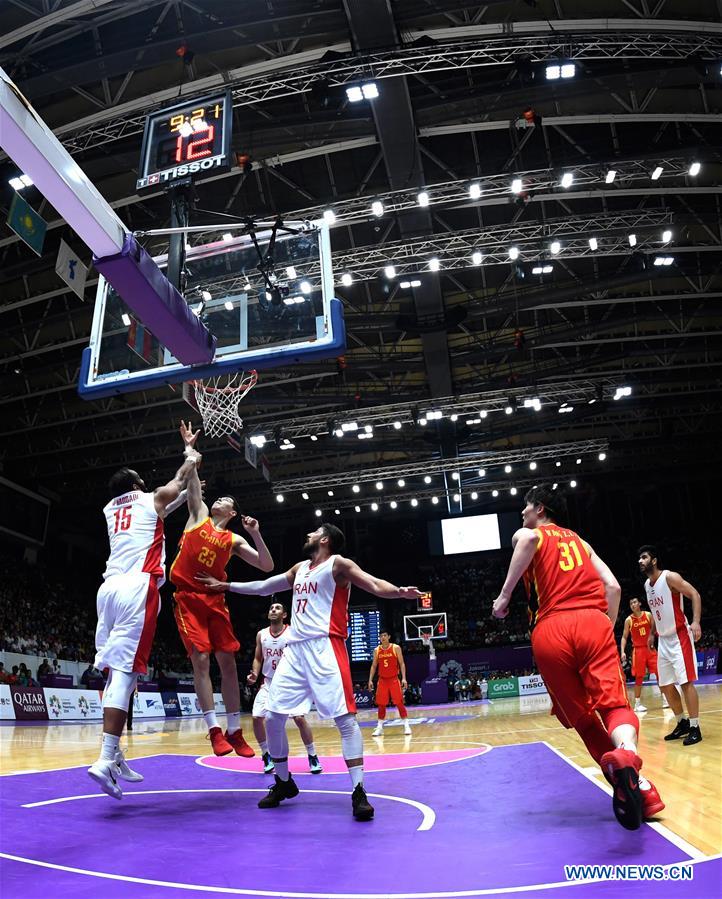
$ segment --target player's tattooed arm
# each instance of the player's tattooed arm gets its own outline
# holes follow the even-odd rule
[[[693,585],[685,580],[679,573],[670,570],[667,575],[667,583],[671,590],[681,593],[682,595],[691,600],[692,606],[692,621],[690,625],[695,642],[701,638],[701,597],[699,593]]]
[[[531,529],[523,527],[517,530],[512,538],[513,552],[506,578],[499,595],[493,602],[492,615],[496,618],[505,618],[508,614],[508,609],[514,588],[530,564],[537,549],[539,538],[537,532]]]
[[[374,687],[373,683],[378,663],[378,646],[374,651],[372,663],[370,671],[368,683],[368,687],[369,691],[373,691]]]
[[[385,580],[376,577],[364,571],[352,560],[339,556],[335,557],[333,574],[336,581],[344,584],[350,583],[371,594],[380,598],[393,599],[407,599],[418,598],[422,595],[416,586],[397,587]]]
[[[256,638],[255,650],[251,670],[247,677],[247,681],[249,684],[253,684],[257,681],[262,665],[263,661],[261,639],[261,632],[259,631]]]
[[[245,539],[235,535],[233,549],[233,553],[241,558],[249,564],[265,572],[271,572],[274,567],[274,562],[269,550],[261,534],[259,522],[250,516],[243,516],[242,521],[243,526],[254,542],[255,548],[251,547]]]
[[[606,564],[595,552],[591,546],[588,546],[591,561],[603,584],[608,606],[607,614],[613,626],[616,624],[621,596],[621,588],[616,578],[609,567]]]

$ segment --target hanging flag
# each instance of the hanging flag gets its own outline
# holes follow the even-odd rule
[[[246,437],[244,446],[245,454],[245,459],[252,467],[257,468],[257,448],[248,437]]]
[[[143,324],[135,319],[132,319],[128,329],[127,346],[145,361],[149,363],[152,361],[153,352],[152,341],[153,340],[151,332],[147,330]]]
[[[47,224],[43,219],[16,191],[10,206],[7,224],[38,256],[42,255],[45,236],[47,229]]]
[[[78,257],[65,241],[61,240],[55,268],[56,272],[67,285],[82,299],[84,299],[84,290],[88,272],[88,268],[82,263]]]

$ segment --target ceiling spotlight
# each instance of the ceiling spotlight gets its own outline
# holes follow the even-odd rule
[[[297,272],[294,266],[286,266],[286,274],[289,279],[295,279],[297,276]]]
[[[470,496],[472,501],[473,499],[474,501],[478,499],[478,493],[476,492],[472,492]]]
[[[227,232],[222,234],[222,240],[225,242],[231,242],[233,239],[232,233]]]
[[[318,436],[314,434],[313,433],[310,437],[311,441],[315,442],[318,440]]]
[[[403,479],[399,479],[397,482],[398,487],[403,488],[405,485],[405,480]]]
[[[417,201],[420,207],[427,207],[430,201],[430,197],[427,191],[422,191],[417,194]]]
[[[355,512],[359,513],[361,510],[360,506],[356,505],[354,508]]]
[[[360,491],[360,487],[358,484],[354,484],[352,487],[353,492],[355,493],[359,493]]]
[[[316,509],[315,512],[315,516],[317,517],[321,517],[322,515],[323,514],[321,509]]]
[[[547,65],[545,69],[545,75],[547,80],[558,80],[561,75],[561,68],[559,64],[554,64],[552,65]]]
[[[376,489],[378,490],[382,490],[383,488],[383,484],[381,481],[377,481],[375,485]]]
[[[262,434],[254,434],[250,439],[251,444],[259,448],[261,448],[265,445],[266,441],[266,437]]]
[[[512,467],[510,464],[506,464],[504,468],[505,473],[509,474],[510,473],[512,472]]]
[[[400,282],[399,287],[402,289],[408,289],[412,286],[410,281],[404,281]]]
[[[395,421],[393,424],[394,429],[399,430],[402,428],[402,423],[399,421]]]
[[[688,174],[693,177],[698,175],[701,169],[701,164],[696,161],[689,166]]]
[[[571,480],[570,483],[570,487],[575,488],[577,485],[577,481],[575,480]]]
[[[302,495],[302,499],[307,500],[309,499],[309,495],[307,492],[303,492]]]
[[[496,489],[495,488],[492,492],[492,496],[496,498],[497,497],[499,496],[499,491]]]
[[[418,501],[416,498],[412,498],[410,502],[411,506],[413,507],[417,507],[418,505]]]
[[[561,461],[557,460],[555,463],[556,468],[557,467],[561,467]]]
[[[616,170],[611,169],[607,171],[605,178],[605,183],[610,184],[614,182],[617,173]]]
[[[432,479],[429,475],[425,475],[423,480],[425,484],[430,484],[432,480]]]
[[[509,258],[513,261],[517,260],[519,256],[519,249],[514,246],[510,247],[508,252]]]
[[[26,187],[32,186],[33,182],[29,175],[21,174],[8,180],[9,186],[15,190],[19,191]]]
[[[620,386],[616,388],[616,390],[613,399],[618,400],[621,398],[631,396],[632,390],[631,386]]]
[[[561,250],[561,243],[556,240],[551,243],[550,248],[552,255],[558,255]]]
[[[487,417],[488,413],[486,410],[480,410],[479,415],[480,419],[484,419]]]
[[[427,422],[427,421],[426,417],[422,417],[418,419],[418,424],[422,426],[426,426]]]
[[[510,487],[510,494],[513,496],[517,495],[517,491],[518,492],[516,487],[512,487],[511,489]]]
[[[346,93],[348,101],[354,103],[359,102],[363,99],[363,95],[361,87],[357,85],[346,87]]]
[[[562,188],[569,188],[572,184],[574,180],[574,175],[570,172],[565,172],[562,177],[560,183]]]
[[[511,188],[511,192],[515,194],[521,193],[523,188],[522,179],[520,178],[516,178],[512,180]]]
[[[129,327],[131,323],[131,319],[129,315],[126,313],[122,313],[121,318],[122,322],[124,326]]]
[[[513,408],[510,404],[505,407],[505,414],[510,415],[513,413]]]
[[[485,477],[486,473],[486,470],[482,468],[483,469],[479,469],[478,474],[480,478],[481,478]]]
[[[458,414],[454,413],[452,413],[449,417],[451,422],[456,422],[458,419]]]
[[[379,505],[375,502],[374,501],[371,505],[372,512],[373,511],[378,511]]]
[[[606,458],[606,453],[604,452],[600,452],[598,455],[599,462],[600,461],[604,461]]]
[[[336,221],[336,216],[335,212],[331,209],[326,209],[323,213],[323,219],[329,226],[334,224]]]
[[[226,300],[224,304],[224,308],[228,311],[232,311],[234,307],[234,303],[230,300]]]
[[[469,195],[472,200],[480,199],[482,192],[481,186],[477,183],[472,183],[469,187]]]
[[[327,495],[330,497],[334,496],[334,492],[331,488],[327,491]]]
[[[530,470],[535,470],[537,469],[537,465],[536,461],[531,461],[529,465]]]
[[[276,497],[276,501],[280,503],[284,502],[284,496],[281,494],[277,494]]]
[[[396,278],[396,271],[395,266],[391,265],[387,265],[384,269],[384,274],[386,278],[390,280]]]
[[[342,285],[347,286],[351,286],[353,282],[353,276],[349,273],[343,273],[341,277],[341,281]]]
[[[456,493],[453,496],[453,500],[456,502],[460,502],[461,496],[460,498],[460,494]]]
[[[635,234],[629,234],[628,239],[628,240],[630,247],[633,247],[637,245],[637,239]]]
[[[310,282],[306,280],[301,281],[299,286],[302,294],[306,295],[310,294],[312,290],[312,286]]]
[[[398,504],[397,503],[394,499],[390,502],[390,506],[392,509],[396,509]]]
[[[662,241],[663,243],[667,243],[671,241],[672,239],[672,231],[669,229],[667,229],[663,231],[662,236]]]
[[[577,458],[576,460],[576,464],[578,465],[581,464],[582,460],[581,458]]]
[[[481,251],[474,251],[471,258],[474,265],[481,265],[483,257]]]
[[[458,481],[459,479],[459,473],[457,472],[452,472],[451,476],[454,481]]]
[[[431,500],[432,504],[436,505],[439,502],[438,497],[435,496],[431,498]]]
[[[663,171],[663,167],[657,165],[651,174],[651,180],[655,181],[659,179]]]
[[[439,271],[440,267],[440,260],[436,257],[432,257],[429,261],[428,266],[431,271],[435,272]]]
[[[576,71],[576,67],[574,63],[566,63],[562,65],[560,70],[561,78],[566,79],[575,77]]]
[[[654,266],[668,266],[672,265],[674,261],[674,257],[670,256],[656,256],[653,262]]]
[[[374,216],[379,217],[383,215],[384,211],[384,207],[382,202],[378,200],[374,200],[371,205],[371,211]]]
[[[589,246],[592,251],[596,251],[598,248],[598,241],[596,237],[593,237],[589,239]]]
[[[377,84],[374,82],[367,82],[362,85],[361,89],[363,97],[368,100],[377,98],[379,95]]]

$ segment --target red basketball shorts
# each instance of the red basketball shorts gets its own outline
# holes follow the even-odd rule
[[[181,639],[189,656],[191,656],[194,648],[200,652],[236,652],[241,647],[234,634],[224,594],[217,593],[207,594],[177,591],[174,595],[174,614]]]
[[[397,677],[389,678],[383,678],[379,677],[376,690],[375,699],[377,706],[386,706],[391,702],[395,707],[403,706],[403,698],[399,681]]]
[[[553,712],[565,727],[574,728],[582,716],[593,710],[629,707],[625,681],[617,651],[611,622],[604,613],[597,609],[579,609],[553,613],[537,624],[532,633],[532,647],[535,660],[552,699]]]
[[[657,652],[644,647],[635,647],[633,650],[632,667],[632,673],[635,678],[643,678],[647,670],[656,677],[657,675]]]

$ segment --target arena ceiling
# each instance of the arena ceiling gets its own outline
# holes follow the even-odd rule
[[[251,162],[197,186],[197,207],[236,216],[298,218],[335,210],[332,238],[335,274],[353,270],[354,283],[336,288],[345,310],[349,346],[344,359],[265,373],[245,404],[246,433],[264,434],[274,489],[224,442],[204,443],[208,474],[268,509],[281,491],[287,505],[367,510],[379,479],[400,503],[440,496],[444,506],[459,492],[465,510],[488,505],[494,488],[507,497],[511,481],[502,466],[514,462],[514,485],[607,473],[639,483],[640,473],[683,471],[689,478],[715,465],[718,454],[722,382],[722,166],[722,2],[706,0],[525,0],[478,3],[444,0],[124,0],[10,0],[4,3],[0,62],[126,223],[134,231],[169,226],[169,203],[163,191],[135,193],[143,119],[150,109],[225,86],[234,92],[234,150]],[[175,431],[188,406],[169,388],[87,403],[76,392],[80,359],[91,325],[95,274],[81,302],[53,271],[60,237],[81,250],[76,237],[35,189],[23,193],[50,224],[44,254],[39,259],[5,226],[0,234],[0,400],[4,421],[0,457],[5,475],[24,484],[95,500],[112,469],[128,463],[160,480],[175,464]],[[349,104],[345,88],[371,76],[379,88],[377,99]],[[3,156],[0,166],[2,221],[6,220],[16,166]],[[544,74],[548,60],[573,60],[576,77],[549,81]],[[372,439],[328,433],[352,422],[373,427]],[[371,201],[383,199],[384,216],[371,215]],[[421,286],[401,288],[402,281],[416,273]],[[387,264],[398,267],[395,280],[383,276]],[[510,190],[514,178],[522,178],[522,194]],[[422,189],[430,195],[428,207],[416,201]],[[673,257],[670,265],[654,265],[656,256]],[[632,395],[613,398],[627,385]]]

